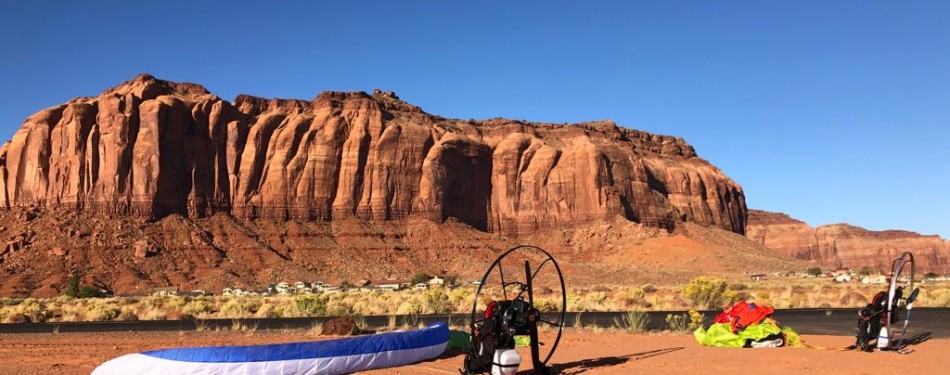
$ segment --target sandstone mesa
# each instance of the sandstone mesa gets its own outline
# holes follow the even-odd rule
[[[200,219],[222,211],[243,219],[264,218],[326,221],[349,217],[378,221],[416,216],[438,221],[454,217],[479,230],[515,236],[540,228],[564,226],[617,216],[648,225],[670,227],[684,220],[743,234],[747,212],[741,187],[699,156],[681,139],[622,128],[609,121],[559,125],[500,119],[479,121],[450,119],[431,115],[387,92],[323,92],[311,101],[238,96],[231,104],[195,84],[163,81],[144,74],[91,98],[79,98],[32,115],[0,150],[0,206],[60,208],[159,219],[173,213]]]

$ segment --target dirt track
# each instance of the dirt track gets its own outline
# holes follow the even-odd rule
[[[562,346],[552,361],[563,374],[634,374],[731,373],[780,374],[800,373],[829,374],[868,374],[881,373],[924,374],[943,374],[950,363],[950,340],[934,339],[913,347],[915,352],[910,354],[845,352],[836,349],[849,345],[853,339],[849,337],[829,336],[804,336],[806,343],[835,349],[720,349],[699,347],[689,335],[657,334],[633,335],[613,332],[574,331],[566,333]],[[99,363],[122,354],[166,347],[216,345],[242,345],[313,340],[302,331],[201,332],[13,334],[0,334],[0,374],[52,374],[88,374]],[[439,359],[401,368],[371,371],[366,374],[456,374],[462,358],[460,354],[448,353]]]

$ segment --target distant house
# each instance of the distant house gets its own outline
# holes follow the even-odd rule
[[[440,286],[445,284],[445,282],[444,278],[440,277],[434,277],[428,281],[428,284],[431,285],[438,285]]]
[[[406,280],[394,279],[389,279],[385,280],[374,280],[369,282],[369,285],[373,288],[379,290],[399,290],[406,286],[410,285],[410,281]]]
[[[429,285],[425,283],[418,283],[414,285],[414,289],[417,290],[424,290],[428,289]]]
[[[763,281],[767,279],[768,279],[768,275],[765,273],[761,273],[757,274],[753,274],[749,275],[749,276],[752,281]]]
[[[851,282],[853,278],[850,274],[844,273],[846,274],[839,274],[834,277],[833,281],[837,283],[842,283]]]
[[[306,287],[307,287],[307,283],[306,283],[302,281],[297,281],[294,286],[298,291]]]
[[[295,290],[286,282],[279,282],[279,283],[275,285],[274,289],[276,290],[277,294],[289,294],[294,292]]]
[[[839,267],[833,271],[832,276],[836,277],[844,275],[849,275],[851,274],[851,270],[847,268],[843,267]]]
[[[178,296],[179,292],[178,288],[172,287],[165,288],[158,288],[152,289],[150,295],[158,297],[163,297]]]
[[[325,285],[321,288],[324,293],[338,293],[343,291],[345,287],[341,286]]]

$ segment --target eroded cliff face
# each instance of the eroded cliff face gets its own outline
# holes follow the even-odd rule
[[[0,207],[68,208],[86,212],[131,215],[157,219],[173,214],[202,219],[223,211],[243,219],[290,219],[304,221],[326,221],[353,218],[368,220],[396,220],[413,216],[438,221],[454,217],[480,230],[516,236],[541,228],[565,226],[618,216],[652,226],[670,226],[685,220],[738,233],[745,232],[746,210],[742,189],[714,166],[697,157],[692,147],[681,139],[622,128],[609,121],[562,125],[506,120],[464,121],[433,116],[387,92],[324,92],[311,101],[238,96],[232,104],[194,84],[163,81],[148,75],[141,75],[93,98],[79,98],[32,115],[0,151]]]
[[[873,231],[846,224],[835,224],[819,226],[814,228],[803,222],[792,218],[785,214],[755,210],[749,210],[747,236],[769,248],[791,257],[833,267],[840,266],[855,268],[867,266],[877,270],[889,270],[892,261],[905,251],[911,251],[923,272],[950,273],[950,242],[935,235],[923,235],[912,232],[899,230]]]

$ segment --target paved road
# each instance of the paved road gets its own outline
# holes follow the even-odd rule
[[[260,329],[293,329],[310,328],[313,324],[328,321],[331,317],[311,318],[218,319],[190,321],[89,322],[77,323],[44,323],[0,324],[0,334],[17,333],[68,332],[151,331],[185,331],[203,329],[229,328],[235,323]],[[789,310],[777,310],[774,316],[781,323],[791,327],[802,334],[853,335],[856,324],[856,309],[791,309]],[[914,334],[929,332],[936,338],[950,338],[950,308],[917,308],[912,311],[912,323],[909,332]],[[615,320],[622,316],[622,312],[589,312],[587,313],[567,313],[565,326],[573,326],[577,321],[586,326],[611,327],[615,325]],[[396,316],[396,325],[410,324],[414,322],[426,324],[439,321],[450,321],[454,325],[465,325],[468,321],[468,315],[421,315],[416,317],[404,316]],[[679,314],[684,311],[672,311],[668,312],[649,312],[650,320],[647,328],[653,330],[666,329],[665,316],[670,313]],[[387,327],[390,323],[390,316],[365,316],[365,325],[372,327]],[[708,321],[714,317],[714,312],[704,312],[704,317]]]

